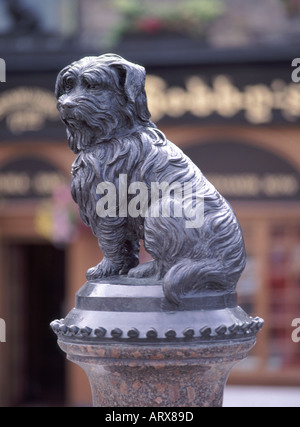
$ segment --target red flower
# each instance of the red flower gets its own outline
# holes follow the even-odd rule
[[[144,32],[151,33],[151,34],[159,32],[162,28],[162,23],[160,19],[155,17],[143,17],[145,18],[141,18],[137,23],[137,29]]]

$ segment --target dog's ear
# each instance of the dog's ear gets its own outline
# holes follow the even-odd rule
[[[67,71],[70,67],[70,65],[68,65],[60,71],[57,77],[55,87],[55,94],[57,99],[63,94],[63,90],[62,79],[63,76]]]
[[[147,103],[147,99],[145,91],[145,83],[146,73],[144,67],[127,61],[119,57],[117,62],[110,63],[110,66],[114,67],[117,71],[119,80],[118,85],[126,95],[127,99],[132,106],[132,111],[135,111],[136,117],[143,122],[148,123],[151,115],[148,109]]]
[[[117,69],[119,75],[120,83],[129,101],[135,103],[140,94],[144,92],[145,80],[145,71],[144,67],[123,60],[123,61],[111,65]]]

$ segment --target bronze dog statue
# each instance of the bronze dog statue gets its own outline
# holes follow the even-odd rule
[[[107,276],[127,274],[132,277],[154,277],[161,280],[166,299],[179,305],[181,298],[194,294],[229,293],[234,291],[237,282],[245,266],[245,251],[242,233],[235,214],[228,203],[207,180],[201,172],[182,151],[165,137],[150,120],[145,91],[145,71],[143,67],[129,62],[117,55],[107,54],[97,57],[86,57],[66,67],[59,73],[56,84],[56,94],[61,117],[66,126],[69,146],[77,156],[72,168],[72,195],[79,208],[82,220],[90,227],[97,238],[104,257],[99,264],[87,271],[87,280],[95,280]],[[100,183],[111,183],[115,189],[116,202],[113,213],[108,209],[106,215],[99,215],[97,205],[101,199]],[[124,214],[134,198],[131,183],[143,183],[133,188],[148,189],[146,200],[141,198],[136,210],[140,214],[134,215]],[[195,213],[197,197],[203,199],[202,212],[204,218],[193,226],[187,226],[190,211]],[[159,200],[152,201],[151,183],[170,185],[168,195],[160,193]],[[139,265],[138,256],[141,238],[145,248],[153,258],[151,262]],[[161,210],[153,205],[159,203],[169,203],[169,215],[162,215]],[[179,185],[189,184],[194,196],[180,191]],[[125,200],[120,188],[128,194],[127,207],[120,201]],[[178,189],[182,198],[173,196]],[[182,207],[190,202],[190,210]]]

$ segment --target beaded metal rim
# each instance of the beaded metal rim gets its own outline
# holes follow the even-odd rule
[[[199,330],[195,327],[188,327],[181,331],[177,331],[171,328],[164,331],[164,338],[159,338],[158,333],[155,328],[151,327],[147,330],[145,338],[140,336],[140,332],[137,328],[133,327],[129,329],[115,328],[108,330],[102,326],[93,329],[88,326],[83,327],[79,327],[75,325],[68,326],[64,323],[64,319],[54,320],[50,325],[53,331],[59,336],[72,338],[101,340],[124,339],[129,341],[133,340],[144,340],[148,341],[155,340],[175,340],[186,339],[215,340],[229,338],[245,338],[255,335],[262,327],[264,323],[263,319],[257,317],[253,318],[249,317],[249,322],[245,322],[241,324],[233,324],[229,326],[222,324],[212,329],[209,325],[202,326]],[[177,336],[183,334],[183,339]]]

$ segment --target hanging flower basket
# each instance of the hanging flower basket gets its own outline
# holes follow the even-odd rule
[[[142,0],[115,0],[115,6],[121,16],[121,21],[113,31],[110,36],[112,43],[119,43],[125,40],[135,38],[139,41],[152,40],[170,37],[177,38],[204,39],[207,26],[222,14],[224,7],[221,0],[187,0],[184,2],[175,1],[171,4],[162,2],[160,3],[150,4]]]
[[[80,219],[77,207],[71,197],[69,185],[61,185],[56,188],[53,193],[51,199],[47,199],[41,203],[37,210],[35,221],[36,230],[38,234],[50,241],[55,245],[62,245],[75,242],[84,226]]]

